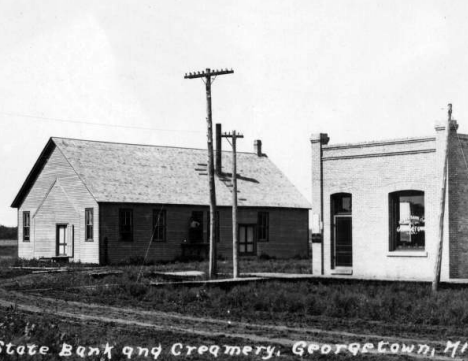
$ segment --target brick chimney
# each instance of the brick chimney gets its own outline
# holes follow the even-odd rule
[[[263,156],[262,149],[262,141],[260,140],[255,140],[254,143],[254,151],[259,157]]]
[[[215,169],[217,174],[221,174],[222,172],[222,138],[221,136],[222,128],[220,123],[216,123],[216,139],[215,164]]]

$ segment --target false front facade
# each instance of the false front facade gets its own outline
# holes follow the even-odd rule
[[[445,126],[436,126],[436,135],[428,137],[348,144],[330,144],[327,134],[316,134],[311,137],[312,153],[312,175],[313,273],[327,275],[346,275],[364,278],[410,280],[433,280],[438,243],[440,200],[444,159],[443,149]],[[442,279],[468,278],[468,218],[464,206],[468,201],[468,167],[465,154],[468,154],[468,135],[457,134],[458,124],[452,119],[448,145],[448,165],[442,267]]]

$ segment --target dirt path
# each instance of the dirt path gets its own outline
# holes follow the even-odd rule
[[[228,337],[269,345],[273,344],[285,346],[290,349],[296,342],[303,341],[320,345],[330,344],[332,345],[358,343],[362,345],[366,343],[372,343],[376,348],[379,342],[387,342],[385,348],[394,343],[410,345],[426,345],[435,350],[435,357],[429,357],[428,353],[426,357],[435,360],[460,360],[460,358],[452,358],[443,354],[446,344],[439,339],[396,337],[385,336],[372,333],[358,333],[303,327],[291,327],[268,324],[257,324],[217,319],[196,317],[157,311],[148,311],[66,301],[0,289],[0,306],[7,306],[15,305],[21,310],[36,313],[49,312],[62,317],[86,321],[95,321],[148,328],[164,331],[169,331],[180,334],[190,334],[212,338],[221,337]],[[407,356],[426,359],[425,355],[414,353],[395,352],[395,356]],[[369,354],[382,355],[375,350],[369,350]]]

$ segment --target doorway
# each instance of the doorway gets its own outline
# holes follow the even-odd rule
[[[67,256],[67,225],[65,224],[58,224],[56,230],[56,256]]]
[[[352,215],[335,215],[335,267],[352,267]]]
[[[352,195],[348,193],[338,193],[331,196],[331,210],[332,236],[331,249],[332,255],[331,264],[331,268],[344,267],[351,268],[353,265],[352,218]]]

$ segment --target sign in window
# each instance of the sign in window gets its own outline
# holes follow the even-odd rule
[[[391,240],[391,250],[405,250],[418,249],[423,250],[425,247],[425,215],[424,192],[418,191],[403,191],[390,193],[390,217],[391,227],[390,232]]]

